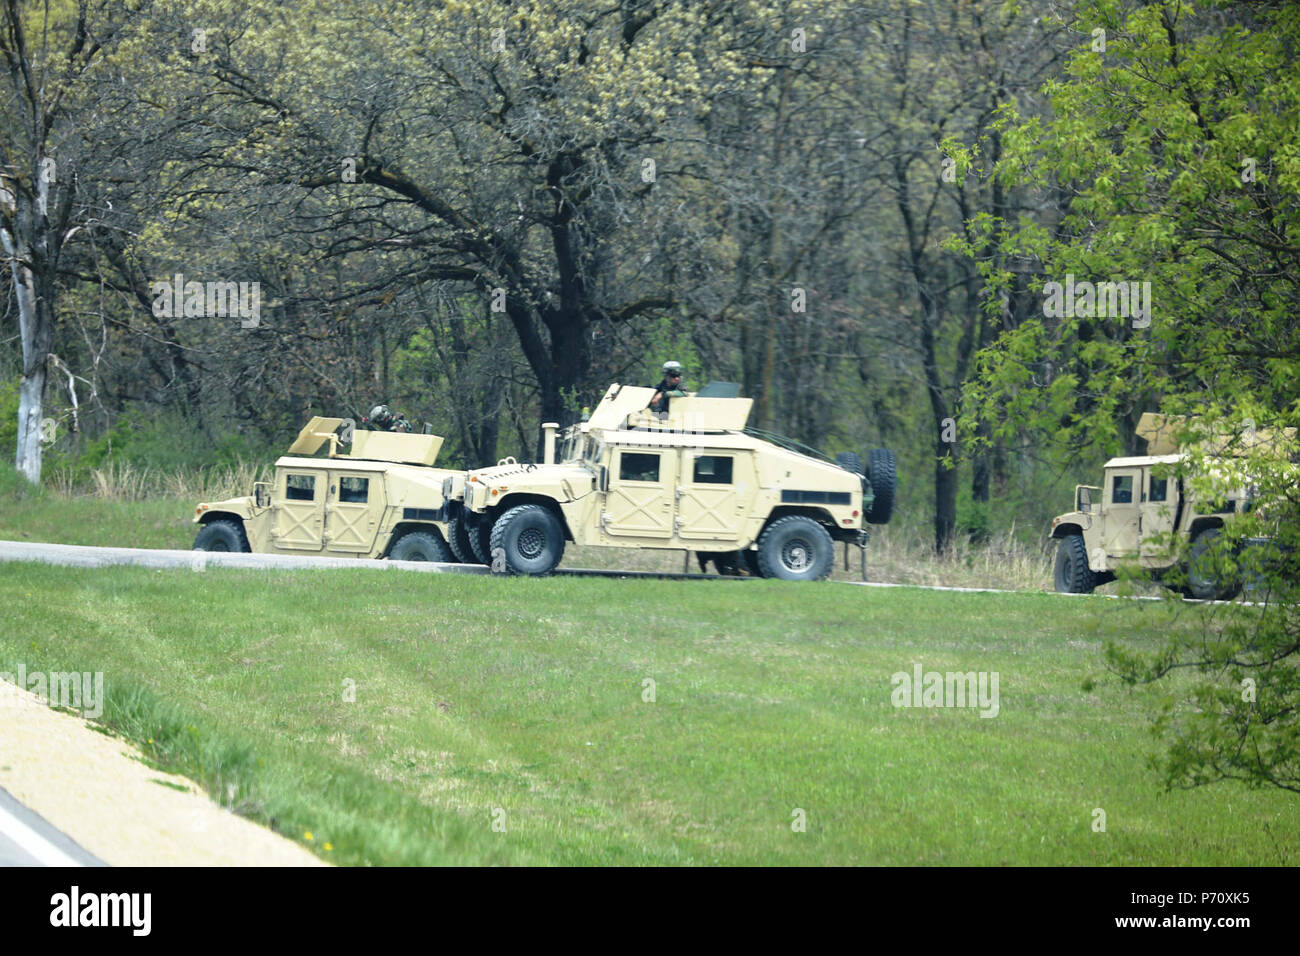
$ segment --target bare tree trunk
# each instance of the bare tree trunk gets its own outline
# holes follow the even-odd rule
[[[47,377],[47,360],[52,339],[53,320],[48,291],[38,288],[38,279],[27,264],[31,261],[29,249],[20,237],[14,237],[6,230],[0,230],[5,253],[9,260],[18,304],[22,359],[22,371],[19,394],[18,429],[15,466],[32,484],[40,484],[42,464],[41,424],[43,417],[43,402]]]

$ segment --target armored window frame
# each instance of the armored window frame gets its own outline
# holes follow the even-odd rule
[[[661,458],[661,453],[655,452],[651,453],[623,451],[620,457],[619,470],[619,481],[626,481],[654,483],[659,482]]]
[[[358,476],[340,476],[338,487],[338,499],[340,503],[369,503],[369,478]]]
[[[734,469],[734,456],[726,455],[700,455],[695,457],[693,465],[692,479],[695,484],[720,484],[729,485],[733,483]],[[709,471],[704,471],[701,466],[708,462]]]
[[[1110,500],[1112,505],[1133,504],[1134,478],[1132,474],[1112,475]]]
[[[293,473],[286,473],[285,478],[285,501],[315,501],[316,476],[311,474]]]

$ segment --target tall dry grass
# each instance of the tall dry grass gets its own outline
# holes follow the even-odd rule
[[[994,534],[985,542],[976,544],[961,536],[942,552],[935,552],[931,529],[915,525],[897,525],[874,529],[868,552],[869,580],[903,584],[1019,590],[1051,590],[1056,542],[1049,542],[1045,533],[1039,538],[1019,533],[1014,524],[1005,530]]]
[[[48,484],[49,489],[65,497],[81,496],[114,501],[132,501],[160,498],[176,499],[188,502],[213,501],[252,493],[254,482],[270,480],[274,472],[274,465],[241,462],[231,465],[194,470],[158,470],[122,462],[112,462],[90,472],[88,480],[76,481],[66,472],[57,472],[51,475]]]
[[[870,582],[1033,591],[1051,590],[1055,547],[1044,535],[1040,543],[1027,543],[1014,526],[992,537],[986,544],[975,545],[963,540],[941,554],[934,551],[930,529],[917,525],[895,524],[873,528],[867,551],[867,578]],[[687,563],[681,550],[640,550],[573,546],[567,545],[562,567],[667,572],[700,572],[694,554]],[[850,548],[846,571],[843,545],[837,545],[832,580],[861,581],[860,556],[857,548]]]

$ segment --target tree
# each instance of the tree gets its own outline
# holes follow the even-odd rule
[[[959,399],[976,351],[991,340],[995,330],[1017,323],[1021,296],[997,297],[995,310],[987,309],[978,264],[993,265],[998,257],[991,243],[975,240],[973,225],[983,217],[1008,218],[1030,211],[1021,190],[982,173],[999,159],[1001,144],[995,118],[1006,108],[1032,109],[1032,91],[1060,59],[1060,26],[1047,7],[978,2],[964,4],[911,2],[877,7],[872,41],[863,57],[862,86],[854,91],[862,114],[875,134],[863,142],[885,199],[876,217],[895,224],[885,275],[893,329],[885,333],[915,353],[931,421],[927,443],[933,452],[935,550],[948,547],[957,529],[958,461],[957,419],[965,418]],[[988,461],[976,453],[975,497],[987,501]]]
[[[1050,85],[1051,118],[1008,118],[1001,176],[1065,193],[1068,212],[1055,230],[1024,222],[983,224],[1010,255],[1030,256],[1041,265],[1043,314],[1005,334],[979,358],[981,377],[967,392],[968,405],[1003,434],[1029,424],[1064,461],[1092,446],[1114,451],[1127,446],[1132,420],[1145,409],[1188,416],[1187,441],[1222,440],[1223,436],[1272,434],[1270,444],[1232,441],[1244,447],[1227,460],[1197,451],[1186,464],[1187,477],[1209,498],[1228,485],[1255,486],[1260,506],[1223,535],[1215,557],[1225,574],[1245,573],[1258,584],[1259,607],[1233,606],[1216,611],[1201,628],[1178,627],[1155,654],[1115,645],[1107,652],[1112,666],[1127,681],[1154,681],[1185,670],[1197,676],[1185,694],[1171,694],[1155,726],[1169,744],[1160,762],[1168,786],[1191,786],[1233,778],[1300,791],[1300,531],[1295,442],[1284,429],[1300,425],[1300,139],[1295,123],[1300,97],[1291,60],[1300,35],[1300,9],[1293,5],[1169,2],[1136,5],[1090,2],[1079,5],[1077,30],[1090,39],[1071,57],[1067,79]],[[1271,545],[1245,549],[1246,537],[1263,535]],[[995,290],[1006,279],[988,269]]]
[[[688,143],[718,92],[749,82],[744,50],[758,40],[736,29],[775,4],[618,3],[578,2],[564,5],[475,0],[445,5],[382,4],[361,14],[326,3],[304,2],[291,22],[276,11],[241,11],[234,21],[216,5],[197,4],[195,16],[215,25],[195,69],[211,76],[213,96],[241,103],[246,111],[225,144],[221,162],[269,184],[296,186],[279,194],[285,226],[334,256],[383,253],[371,287],[394,280],[456,283],[505,316],[536,379],[541,418],[563,419],[567,396],[593,397],[606,382],[592,380],[605,358],[594,354],[593,339],[616,340],[622,327],[670,307],[676,298],[658,284],[666,246],[657,239],[690,213],[673,193],[670,157],[675,143]]]

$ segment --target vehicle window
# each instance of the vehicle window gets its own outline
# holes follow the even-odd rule
[[[624,452],[621,457],[619,474],[620,480],[657,482],[659,478],[660,455],[656,453],[651,454]]]
[[[286,500],[313,501],[315,496],[314,491],[315,477],[310,475],[290,474],[286,476]]]
[[[1148,501],[1166,501],[1168,478],[1157,478],[1153,476],[1150,481]]]
[[[1114,476],[1113,480],[1111,500],[1112,504],[1133,503],[1133,477],[1130,475]]]
[[[729,456],[699,456],[694,461],[693,480],[697,483],[731,484],[733,472],[733,458]]]
[[[368,499],[368,489],[369,479],[358,477],[341,477],[339,484],[339,501],[351,503],[366,503]]]

